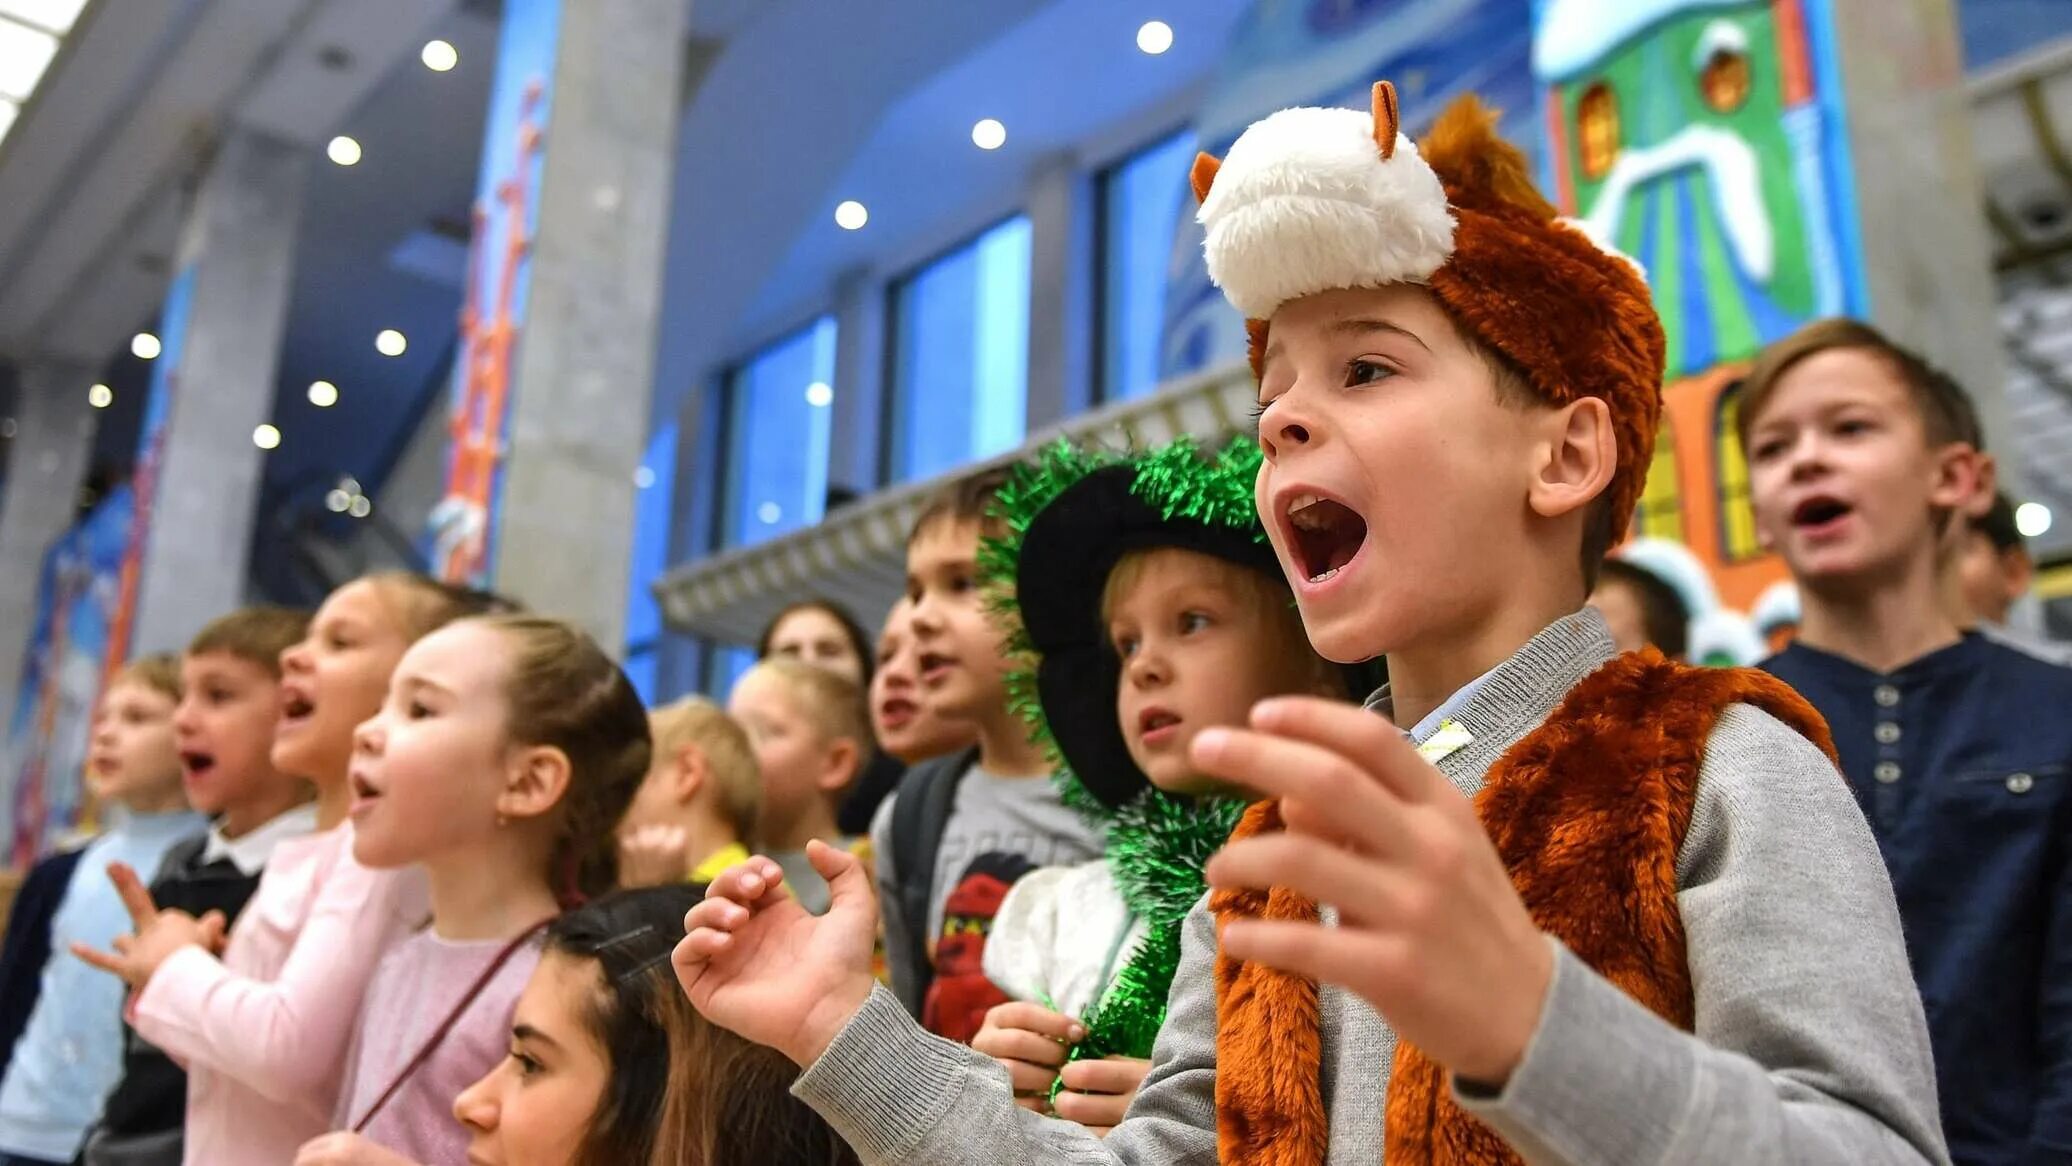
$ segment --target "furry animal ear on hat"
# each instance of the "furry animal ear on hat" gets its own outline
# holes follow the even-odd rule
[[[1306,108],[1280,111],[1250,126],[1220,162],[1204,154],[1193,171],[1209,273],[1233,305],[1245,314],[1256,376],[1274,311],[1289,301],[1331,290],[1409,283],[1426,286],[1468,336],[1510,361],[1539,398],[1556,407],[1591,396],[1605,401],[1613,420],[1619,463],[1609,494],[1615,531],[1626,529],[1644,483],[1659,423],[1666,340],[1639,266],[1562,217],[1534,186],[1524,154],[1497,134],[1495,114],[1470,94],[1443,111],[1420,146],[1398,132],[1395,91],[1378,81],[1369,111]]]

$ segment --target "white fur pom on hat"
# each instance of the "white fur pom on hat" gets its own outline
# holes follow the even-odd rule
[[[1212,280],[1248,319],[1267,319],[1283,303],[1325,290],[1426,282],[1453,254],[1455,224],[1440,178],[1399,130],[1394,89],[1384,82],[1375,86],[1372,116],[1348,109],[1298,108],[1280,111],[1250,126],[1218,165],[1198,163],[1193,182],[1201,203],[1197,218],[1206,229],[1205,260]]]

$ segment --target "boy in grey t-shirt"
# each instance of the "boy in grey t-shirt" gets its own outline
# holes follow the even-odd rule
[[[999,532],[990,508],[1006,472],[982,472],[953,485],[918,518],[908,544],[907,586],[908,630],[919,651],[921,697],[943,715],[970,722],[978,735],[974,751],[915,767],[880,810],[873,827],[888,968],[898,997],[932,1032],[965,1042],[975,1035],[988,1008],[1007,999],[982,975],[982,951],[994,910],[1016,877],[1039,866],[1085,861],[1100,854],[1099,836],[1090,825],[1063,804],[1042,752],[1030,742],[1026,724],[1008,706],[1005,677],[1012,666],[1001,631],[988,615],[978,586],[980,538]]]

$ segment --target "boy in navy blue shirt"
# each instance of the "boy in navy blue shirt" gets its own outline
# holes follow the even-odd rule
[[[1956,1163],[2072,1162],[2072,749],[2072,672],[1960,628],[1940,599],[1950,525],[1981,486],[1982,458],[1971,439],[1971,404],[1954,382],[1865,324],[1832,319],[1811,325],[1764,352],[1744,385],[1740,418],[1758,527],[1765,544],[1782,554],[1802,590],[1804,613],[1797,641],[1764,666],[1797,688],[1829,720],[1844,772],[1872,826],[1891,874],[1929,1023],[1945,1132]]]

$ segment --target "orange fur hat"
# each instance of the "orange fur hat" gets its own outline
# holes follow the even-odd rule
[[[1256,376],[1271,316],[1283,303],[1327,290],[1404,283],[1426,285],[1461,328],[1517,366],[1538,396],[1557,406],[1591,396],[1606,402],[1613,420],[1619,463],[1610,491],[1614,532],[1624,533],[1644,483],[1659,423],[1666,340],[1643,275],[1635,262],[1591,238],[1577,221],[1562,218],[1533,185],[1523,153],[1497,135],[1494,114],[1470,95],[1443,111],[1420,147],[1400,133],[1396,93],[1388,82],[1376,83],[1371,111],[1309,108],[1282,110],[1250,126],[1221,161],[1203,153],[1192,172],[1210,276],[1247,319]]]

